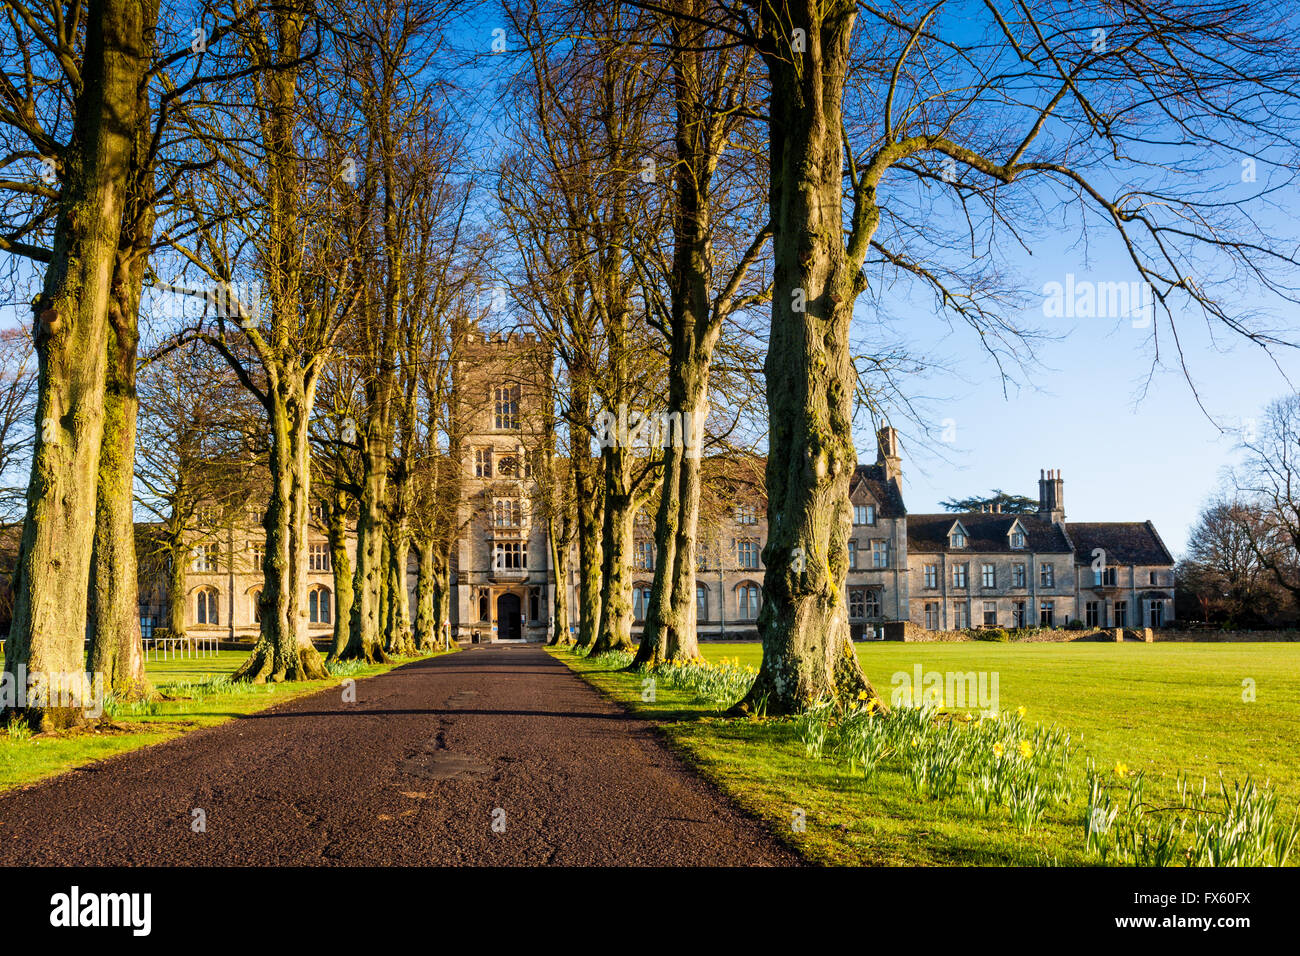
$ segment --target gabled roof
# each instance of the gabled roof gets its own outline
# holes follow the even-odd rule
[[[1174,565],[1174,560],[1150,521],[1142,522],[1067,522],[1067,530],[1076,547],[1076,560],[1078,564],[1092,564],[1092,552],[1100,547],[1105,553],[1106,563],[1116,565]]]
[[[1027,552],[1052,553],[1068,553],[1072,550],[1069,540],[1059,525],[1052,524],[1046,516],[1035,514],[1018,514],[970,512],[907,515],[908,550],[925,553],[1022,553]],[[950,548],[949,533],[958,520],[967,532],[967,545],[963,548]],[[1024,529],[1027,539],[1025,549],[1011,549],[1009,532],[1017,522]]]
[[[855,498],[860,489],[868,493],[877,503],[878,517],[889,518],[901,518],[905,516],[906,510],[898,483],[896,478],[886,478],[884,466],[879,464],[858,465],[851,477],[849,489],[851,498]]]

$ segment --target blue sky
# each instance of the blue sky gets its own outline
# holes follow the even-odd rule
[[[911,512],[939,511],[940,500],[1001,489],[1035,497],[1040,468],[1060,468],[1065,480],[1066,512],[1070,520],[1151,520],[1177,557],[1201,505],[1240,455],[1236,430],[1260,415],[1265,404],[1292,389],[1285,376],[1300,382],[1300,353],[1274,350],[1278,366],[1256,346],[1217,329],[1212,338],[1201,319],[1184,315],[1178,320],[1190,374],[1213,421],[1197,406],[1191,387],[1176,363],[1167,327],[1161,329],[1161,362],[1146,386],[1154,354],[1148,330],[1132,328],[1132,322],[1107,319],[1046,320],[1037,313],[1029,318],[1061,339],[1040,346],[1038,360],[1004,396],[995,365],[981,350],[976,335],[962,324],[950,328],[936,313],[931,299],[915,295],[891,304],[890,314],[900,315],[874,334],[907,344],[914,353],[941,360],[956,374],[934,373],[914,385],[923,410],[919,424],[891,415],[902,434],[905,502]],[[1027,279],[1030,288],[1070,271],[1103,279],[1120,278],[1112,270],[1090,265],[1072,250],[1060,247],[1043,256]],[[1274,310],[1274,324],[1297,328],[1296,317]],[[859,325],[875,325],[875,317],[859,303]],[[858,454],[865,460],[875,452],[861,435]],[[941,424],[951,418],[950,443],[943,442]]]

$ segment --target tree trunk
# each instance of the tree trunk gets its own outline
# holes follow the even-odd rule
[[[167,574],[168,630],[171,637],[185,638],[187,632],[187,613],[188,609],[187,580],[188,553],[186,549],[182,530],[168,533],[168,561]]]
[[[418,539],[415,544],[418,560],[418,567],[416,589],[416,607],[414,643],[419,651],[425,653],[433,651],[438,645],[438,636],[435,621],[435,607],[434,542],[430,538]]]
[[[270,382],[270,497],[264,522],[266,547],[260,636],[249,658],[232,677],[256,683],[322,679],[328,676],[321,656],[309,639],[303,599],[306,593],[308,498],[310,476],[308,426],[311,403],[300,382],[279,380]]]
[[[548,523],[548,539],[555,582],[555,590],[551,623],[552,631],[549,644],[566,646],[571,643],[568,604],[568,542],[561,540],[554,527],[563,519],[552,517]]]
[[[329,660],[339,660],[347,646],[353,599],[353,574],[351,556],[347,547],[346,508],[346,496],[338,493],[331,505],[328,535],[331,552],[335,601],[333,632],[333,639]]]
[[[449,549],[435,552],[434,563],[434,619],[437,647],[447,651],[452,647],[451,629],[451,557]]]
[[[630,561],[633,541],[633,523],[635,515],[632,496],[626,489],[627,448],[607,448],[604,453],[605,469],[605,490],[601,545],[602,553],[600,582],[602,597],[598,632],[591,654],[632,649],[631,632],[632,618]]]
[[[769,530],[765,550],[764,600],[758,621],[764,655],[757,679],[739,709],[788,715],[827,698],[842,706],[876,694],[862,671],[850,639],[845,594],[848,537],[851,529],[849,482],[857,462],[850,424],[855,379],[849,344],[850,319],[861,279],[850,267],[843,239],[843,156],[841,99],[855,10],[852,0],[836,0],[827,8],[803,0],[781,11],[786,23],[765,7],[761,17],[769,37],[789,38],[791,27],[805,30],[807,52],[790,54],[788,38],[783,51],[764,53],[770,76],[770,208],[774,232],[772,320],[765,369],[770,428],[766,476]]]
[[[702,434],[691,435],[690,448],[671,445],[665,451],[663,488],[656,523],[656,566],[642,637],[632,666],[654,666],[663,662],[698,659],[696,580],[696,532],[699,511],[701,463],[698,454]],[[691,410],[682,415],[683,431],[693,427],[688,422],[702,421],[704,387],[697,375],[698,363],[678,369],[675,362],[671,373],[670,394],[676,390],[680,379],[690,396],[684,399],[670,397],[670,408]]]
[[[390,655],[401,657],[415,656],[416,649],[412,639],[407,570],[410,543],[408,533],[398,524],[392,529],[387,550],[389,575],[388,579],[387,628],[388,643],[387,650]]]
[[[122,239],[110,308],[103,438],[100,455],[90,597],[90,671],[103,675],[104,686],[119,699],[147,698],[151,691],[145,669],[140,621],[133,505],[134,462],[138,400],[136,391],[137,325],[141,287],[152,230],[152,205],[145,214],[130,216]]]
[[[148,65],[147,34],[153,29],[139,0],[92,0],[87,9],[86,44],[79,70],[83,81],[77,100],[71,141],[62,154],[62,183],[50,263],[32,312],[39,371],[36,431],[23,530],[14,580],[14,612],[6,648],[5,670],[17,681],[17,668],[67,687],[12,708],[38,733],[80,722],[90,701],[84,683],[86,664],[84,645],[103,423],[107,349],[107,317],[137,122],[137,93]]]
[[[579,554],[578,625],[577,648],[590,648],[595,642],[600,621],[602,598],[600,571],[601,565],[601,537],[603,521],[602,506],[596,462],[585,449],[576,449],[573,469],[575,481]]]
[[[379,434],[369,434],[365,437],[363,486],[357,529],[357,569],[354,581],[354,598],[350,611],[349,642],[342,656],[351,659],[361,659],[371,663],[386,660],[382,639],[381,612],[383,580],[388,573],[383,561],[384,523],[383,507],[387,480],[387,443]]]

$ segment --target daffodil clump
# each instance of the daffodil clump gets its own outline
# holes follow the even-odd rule
[[[1025,708],[999,715],[947,715],[930,706],[898,706],[886,716],[878,712],[875,701],[864,701],[862,706],[842,714],[829,704],[816,705],[796,719],[796,732],[811,760],[828,754],[869,780],[882,765],[901,771],[919,797],[936,800],[961,799],[987,816],[1005,809],[1013,822],[1029,830],[1049,807],[1070,802],[1072,787],[1068,770],[1070,737],[1059,729],[1025,724]]]
[[[1086,847],[1102,861],[1139,866],[1286,866],[1300,839],[1300,810],[1288,817],[1278,813],[1278,796],[1267,781],[1261,788],[1248,777],[1244,784],[1234,782],[1231,791],[1220,776],[1217,794],[1210,791],[1204,778],[1197,789],[1181,773],[1176,782],[1176,802],[1151,803],[1146,797],[1144,773],[1131,771],[1123,762],[1118,762],[1111,773],[1100,772],[1089,762],[1086,772],[1089,796],[1085,825]]]
[[[652,667],[642,667],[638,671],[652,677],[661,687],[694,692],[696,700],[716,705],[720,709],[728,707],[745,697],[758,672],[750,665],[741,664],[739,659],[721,659],[713,663],[701,657],[693,660],[675,660]],[[593,662],[598,662],[611,669],[621,670],[630,667],[634,659],[633,652],[616,650],[588,658]]]
[[[742,665],[738,659],[723,659],[713,662],[700,658],[688,661],[680,660],[668,662],[652,669],[650,674],[665,687],[693,692],[698,700],[724,707],[730,706],[745,696],[756,677],[756,671],[751,665]]]

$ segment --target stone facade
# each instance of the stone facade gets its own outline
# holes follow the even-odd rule
[[[876,462],[858,467],[850,480],[851,525],[846,595],[854,639],[883,638],[890,622],[938,632],[984,627],[1062,627],[1074,621],[1095,629],[1160,627],[1173,621],[1173,559],[1150,522],[1072,523],[1065,519],[1063,480],[1058,471],[1040,473],[1038,511],[1024,515],[997,512],[909,514],[902,499],[897,434],[887,426],[878,433]],[[460,536],[453,551],[452,631],[459,641],[546,640],[557,587],[567,588],[572,626],[578,625],[577,546],[572,547],[567,581],[556,581],[531,458],[544,446],[541,418],[549,392],[549,355],[533,335],[475,336],[456,370],[465,490],[459,509]],[[706,639],[754,639],[761,600],[767,522],[761,460],[725,461],[704,461],[706,495],[698,535],[697,610],[699,635]],[[261,532],[251,515],[252,532],[224,531],[197,548],[188,586],[191,628],[232,638],[255,636]],[[313,638],[329,639],[334,608],[329,552],[323,527],[313,527],[307,608]],[[648,605],[655,564],[653,502],[636,517],[633,558],[633,634],[639,634]],[[142,619],[164,620],[142,602]],[[414,555],[407,584],[414,604]]]
[[[206,528],[196,536],[186,575],[187,629],[194,637],[215,637],[224,641],[254,640],[260,629],[257,604],[263,585],[261,563],[265,538],[259,513],[250,511],[247,522],[236,527]],[[309,530],[307,588],[304,607],[308,620],[308,632],[314,641],[327,642],[332,634],[335,609],[333,572],[329,542],[323,525],[314,519]],[[150,638],[155,628],[166,627],[166,600],[162,584],[156,576],[142,575],[140,613],[143,637]],[[355,554],[355,537],[349,536],[349,549]],[[413,573],[408,582],[413,596],[414,580]]]

